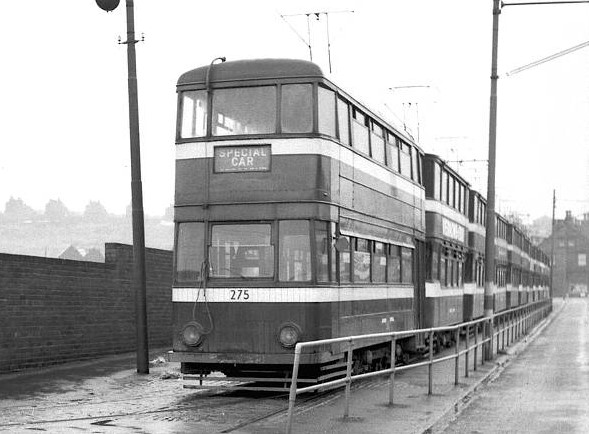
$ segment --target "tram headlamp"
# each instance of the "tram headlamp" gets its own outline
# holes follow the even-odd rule
[[[301,335],[300,327],[293,323],[289,323],[287,324],[283,324],[280,328],[278,337],[280,342],[283,347],[288,348],[294,347],[299,340]]]
[[[195,322],[191,322],[186,324],[182,330],[181,334],[183,342],[188,346],[197,346],[201,343],[203,335],[203,328],[199,323]]]

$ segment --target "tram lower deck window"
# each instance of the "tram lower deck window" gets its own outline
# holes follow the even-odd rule
[[[309,221],[305,220],[287,220],[279,222],[279,280],[287,282],[291,281],[311,281],[311,257],[310,238]]]
[[[274,276],[274,247],[271,243],[271,224],[228,224],[226,225],[213,225],[211,235],[211,242],[209,257],[211,269],[210,276],[214,278],[269,278]]]

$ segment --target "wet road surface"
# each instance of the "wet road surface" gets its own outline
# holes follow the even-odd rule
[[[486,387],[479,390],[466,409],[446,429],[444,433],[589,433],[589,301],[585,298],[571,298],[567,302],[563,310],[548,328],[529,345],[526,350],[510,363],[500,375]]]

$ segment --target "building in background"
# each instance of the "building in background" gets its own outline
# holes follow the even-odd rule
[[[589,282],[589,269],[588,265],[589,247],[589,213],[584,214],[582,219],[573,218],[571,211],[567,211],[565,220],[555,220],[554,233],[554,250],[553,285],[553,296],[559,297],[567,294],[572,295],[586,296]],[[550,256],[552,245],[552,240],[550,236],[542,241],[540,248]]]

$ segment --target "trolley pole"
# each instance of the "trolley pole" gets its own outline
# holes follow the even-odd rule
[[[144,374],[149,374],[148,353],[148,341],[146,295],[145,244],[143,203],[140,158],[140,145],[136,64],[135,44],[140,41],[135,39],[134,20],[134,5],[133,0],[126,0],[127,41],[121,42],[127,46],[128,80],[129,120],[130,136],[131,180],[132,206],[133,250],[133,286],[135,297],[136,331],[137,373]],[[95,0],[99,7],[107,11],[113,11],[118,5],[120,0]]]
[[[490,108],[489,135],[488,164],[487,202],[486,217],[485,260],[484,317],[492,317],[494,313],[495,264],[495,176],[496,154],[497,108],[497,83],[498,79],[497,70],[498,44],[499,16],[501,12],[501,4],[500,0],[494,0],[493,5],[493,25],[491,79]],[[485,347],[485,355],[488,360],[492,359],[492,339]],[[489,326],[486,330],[486,338],[492,338],[493,334],[493,325],[491,321]]]
[[[550,269],[550,283],[549,294],[552,304],[552,298],[554,294],[553,289],[553,283],[555,260],[555,252],[554,254],[555,246],[555,219],[556,197],[555,188],[553,191],[552,215],[551,230],[551,246]]]

